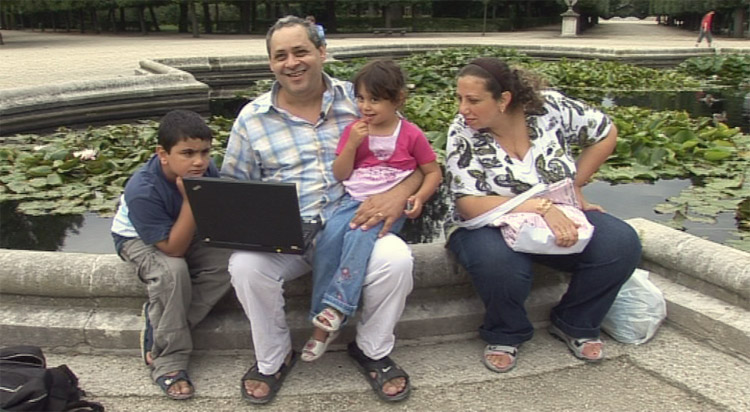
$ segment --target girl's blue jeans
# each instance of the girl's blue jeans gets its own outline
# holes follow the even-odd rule
[[[369,260],[380,230],[384,227],[382,222],[368,230],[350,229],[349,225],[361,203],[347,195],[342,200],[316,239],[313,267],[313,292],[310,317],[314,317],[326,307],[332,307],[347,316],[352,316],[357,308]],[[406,218],[402,216],[392,226],[390,231],[396,233],[400,230]]]
[[[599,337],[601,323],[613,302],[621,286],[630,276],[641,259],[641,244],[636,232],[630,225],[611,215],[595,211],[586,211],[586,217],[596,227],[593,236],[586,248],[579,254],[561,255],[528,254],[514,251],[507,246],[499,228],[487,227],[474,230],[458,229],[450,237],[448,246],[460,263],[469,273],[475,288],[487,309],[479,331],[482,338],[490,344],[519,345],[533,337],[534,328],[528,319],[524,304],[530,293],[533,279],[532,264],[536,262],[560,270],[572,273],[571,281],[566,292],[559,303],[551,310],[550,321],[567,334],[576,338]]]

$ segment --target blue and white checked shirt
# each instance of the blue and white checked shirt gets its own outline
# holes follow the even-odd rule
[[[226,153],[221,170],[221,176],[237,179],[290,182],[296,184],[301,213],[304,218],[311,218],[320,215],[324,220],[330,216],[334,205],[344,194],[343,185],[334,177],[332,167],[339,138],[346,126],[359,116],[352,84],[329,77],[324,73],[324,81],[326,85],[319,119],[313,124],[286,111],[275,105],[280,85],[276,81],[271,90],[246,105],[236,119],[228,141]]]

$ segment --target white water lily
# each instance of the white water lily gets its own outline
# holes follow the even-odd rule
[[[95,160],[97,153],[97,151],[93,149],[84,149],[84,150],[73,152],[73,156],[80,159],[81,160]]]

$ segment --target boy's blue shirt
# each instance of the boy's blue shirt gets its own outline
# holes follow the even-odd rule
[[[157,155],[153,155],[147,162],[132,175],[126,186],[116,215],[112,227],[112,232],[115,244],[115,248],[118,252],[125,241],[137,237],[147,244],[155,244],[167,238],[175,221],[178,217],[182,206],[183,199],[175,183],[166,179]],[[204,176],[213,177],[219,177],[218,170],[212,160]]]

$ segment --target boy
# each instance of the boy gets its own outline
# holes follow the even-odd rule
[[[111,229],[117,252],[122,259],[136,264],[138,277],[147,285],[148,300],[144,306],[145,326],[142,342],[142,357],[152,369],[151,376],[170,399],[187,399],[193,396],[194,389],[186,370],[193,346],[190,329],[200,322],[230,287],[227,264],[230,251],[203,246],[194,236],[195,222],[185,191],[182,178],[188,176],[205,176],[218,177],[218,171],[209,156],[213,133],[197,113],[183,110],[175,110],[166,114],[160,122],[156,152],[146,163],[132,175],[126,186]]]

